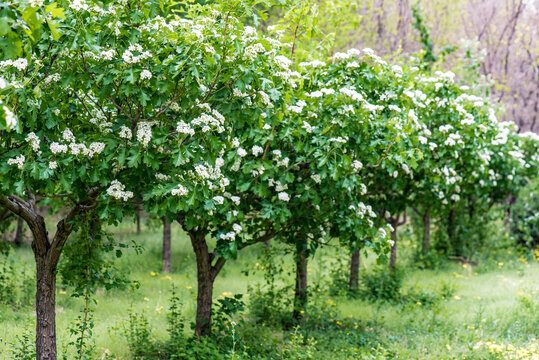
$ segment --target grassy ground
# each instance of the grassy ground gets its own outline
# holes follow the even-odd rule
[[[328,300],[339,312],[335,320],[335,328],[309,333],[319,345],[314,346],[314,359],[367,358],[427,359],[502,358],[504,353],[513,354],[520,348],[524,359],[536,359],[539,354],[537,338],[539,334],[539,264],[515,257],[486,262],[474,268],[453,263],[438,271],[418,270],[407,265],[403,292],[434,292],[442,283],[451,284],[455,291],[449,298],[431,305],[419,301],[394,304],[369,302],[338,295]],[[153,334],[158,339],[166,339],[166,313],[171,286],[175,286],[183,302],[185,318],[190,320],[194,318],[196,289],[196,272],[190,246],[185,236],[177,227],[173,227],[172,274],[160,274],[161,232],[146,227],[141,235],[136,236],[130,223],[114,231],[119,240],[126,242],[134,240],[145,248],[142,255],[138,255],[130,248],[118,261],[119,268],[129,274],[129,278],[140,282],[139,289],[100,291],[96,297],[95,316],[95,342],[98,356],[108,350],[119,359],[130,359],[129,349],[123,334],[130,312],[145,313],[151,325]],[[238,259],[226,264],[216,283],[215,297],[225,294],[247,293],[247,287],[263,280],[263,274],[259,265],[262,247],[253,247],[242,252]],[[29,306],[18,308],[0,303],[0,359],[11,359],[10,350],[24,332],[34,328],[34,309]],[[72,339],[69,331],[70,325],[79,314],[84,305],[81,300],[70,297],[69,289],[59,288],[57,296],[57,329],[60,353]],[[31,250],[26,246],[11,253],[9,259],[0,258],[0,266],[12,265],[22,279],[26,278],[27,292],[31,292],[33,265]],[[310,280],[316,283],[325,278],[335,265],[332,259],[343,254],[334,248],[329,248],[318,252],[309,266]],[[401,247],[401,262],[406,262],[413,247],[404,241]],[[279,328],[260,330],[278,338],[283,336]],[[370,257],[361,264],[364,269],[372,268],[374,260]],[[291,259],[285,258],[285,264],[291,265]],[[286,275],[281,281],[293,281]],[[248,277],[244,274],[245,269],[251,271]],[[497,348],[495,344],[503,344],[505,348]]]

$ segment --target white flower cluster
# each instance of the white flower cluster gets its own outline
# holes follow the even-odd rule
[[[7,127],[8,130],[13,129],[17,124],[17,119],[15,115],[7,106],[3,106],[3,108],[5,115],[5,119]]]
[[[28,4],[29,4],[30,7],[35,7],[39,8],[39,7],[43,6],[44,2],[44,0],[29,0]]]
[[[95,142],[91,143],[88,147],[84,144],[80,143],[75,143],[76,139],[72,132],[68,127],[62,133],[62,139],[69,144],[61,144],[57,142],[51,142],[50,149],[53,154],[66,153],[70,153],[75,156],[82,155],[92,159],[96,155],[100,154],[104,151],[106,144],[99,142]]]
[[[125,63],[130,64],[134,64],[138,63],[143,60],[148,59],[152,57],[152,54],[148,51],[143,51],[142,45],[138,44],[133,44],[123,53],[122,57]],[[137,52],[140,54],[138,55],[134,55],[133,52]]]
[[[285,192],[279,192],[278,195],[278,199],[282,201],[287,202],[290,200],[289,194]]]
[[[360,54],[360,50],[354,48],[350,48],[346,53],[340,52],[335,53],[333,57],[333,60],[337,62],[340,61],[352,58],[353,57],[358,57]],[[364,51],[365,53],[365,50],[369,50],[368,49],[364,49]]]
[[[177,126],[176,131],[181,134],[188,134],[192,136],[196,135],[195,134],[195,130],[187,123],[182,120],[180,120],[177,124]]]
[[[207,113],[202,113],[199,117],[192,120],[190,125],[183,122],[178,123],[178,132],[187,133],[193,135],[189,129],[193,126],[198,126],[202,127],[202,132],[209,132],[212,128],[216,128],[217,132],[221,133],[225,131],[224,123],[226,119],[216,109],[211,110],[211,115]],[[209,112],[209,105],[205,104],[198,105],[201,106],[207,105],[206,111],[207,109]]]
[[[19,58],[15,60],[13,60],[9,59],[4,61],[0,61],[0,68],[4,68],[10,66],[17,68],[17,70],[22,71],[28,66],[28,62],[27,59],[23,58]]]
[[[147,147],[152,137],[152,132],[151,128],[152,124],[148,122],[142,122],[138,124],[138,127],[136,135],[137,139],[138,142],[142,143],[143,147]]]
[[[321,178],[319,174],[315,174],[311,175],[311,179],[316,183],[319,184],[321,183]]]
[[[31,145],[32,149],[34,152],[38,152],[40,147],[40,140],[34,132],[32,132],[28,134],[25,140]]]
[[[306,67],[317,68],[322,67],[326,65],[324,62],[317,60],[312,60],[314,61],[307,62],[303,62],[299,63],[299,66],[302,67]]]
[[[238,234],[242,231],[242,227],[238,224],[233,224],[232,229],[233,227],[233,231],[223,234],[220,235],[219,238],[225,240],[234,241],[237,235]]]
[[[24,165],[25,160],[26,160],[24,155],[20,155],[14,158],[8,159],[7,164],[10,165],[17,165],[18,170],[19,169],[22,169]]]
[[[358,160],[354,160],[351,165],[354,172],[357,172],[363,168],[363,164],[359,161]]]
[[[72,0],[69,5],[69,7],[76,11],[87,10],[88,10],[89,6],[86,4],[84,0]]]
[[[171,179],[171,176],[170,175],[166,175],[161,173],[156,173],[155,175],[156,179],[164,181],[167,181]]]
[[[146,69],[141,72],[140,77],[141,80],[148,80],[152,78],[152,73],[148,70]]]
[[[246,47],[245,50],[243,57],[244,60],[252,60],[257,57],[258,53],[265,52],[265,50],[264,46],[260,43],[255,43]]]
[[[188,195],[189,191],[186,187],[180,184],[178,184],[177,187],[171,190],[171,194],[174,196],[184,196]]]
[[[132,132],[130,128],[126,126],[121,126],[119,134],[120,138],[129,139],[133,138],[132,137]]]
[[[263,153],[264,151],[265,150],[261,147],[257,145],[255,145],[256,146],[253,146],[252,151],[253,155],[256,156],[257,156]]]
[[[116,199],[120,200],[127,201],[134,196],[133,192],[129,191],[124,191],[125,189],[125,185],[121,184],[118,180],[113,180],[107,190],[107,195]]]

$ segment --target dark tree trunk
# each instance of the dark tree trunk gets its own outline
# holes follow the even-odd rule
[[[397,242],[398,238],[397,236],[398,220],[392,221],[393,232],[392,230],[391,234],[391,238],[393,242],[392,246],[391,247],[390,257],[390,261],[389,265],[392,270],[396,267],[397,257]]]
[[[14,245],[18,247],[19,247],[22,245],[24,230],[24,220],[23,218],[19,216],[17,220],[17,224],[16,233],[14,239]]]
[[[201,231],[190,231],[189,233],[196,258],[197,266],[197,282],[198,286],[197,293],[197,306],[195,328],[195,334],[199,336],[208,336],[211,332],[211,315],[213,288],[215,276],[211,263],[211,258],[205,238],[205,234]]]
[[[454,209],[451,209],[448,214],[447,228],[447,232],[450,244],[456,251],[455,235],[454,214]],[[461,254],[456,254],[459,255]]]
[[[297,250],[296,259],[296,279],[294,299],[294,308],[292,318],[296,323],[300,321],[303,316],[306,304],[307,304],[307,252],[304,246],[303,248]]]
[[[36,330],[36,348],[38,360],[53,360],[57,359],[56,352],[55,313],[55,304],[56,276],[53,269],[47,263],[46,258],[36,254],[37,285],[36,292],[36,313],[37,317]]]
[[[428,212],[426,212],[424,216],[423,214],[422,220],[423,218],[423,234],[422,251],[422,255],[425,256],[427,255],[430,249],[430,216]]]
[[[36,264],[36,360],[57,360],[55,324],[55,311],[56,269],[64,246],[73,229],[73,222],[77,215],[94,210],[97,205],[98,190],[94,188],[88,190],[88,199],[72,208],[65,217],[57,223],[57,230],[50,242],[43,217],[39,215],[36,205],[34,194],[27,189],[28,201],[12,196],[0,196],[0,204],[16,215],[22,217],[27,224],[32,233],[32,248]]]
[[[162,272],[167,273],[171,271],[171,224],[163,217],[162,221],[163,221],[163,264]]]
[[[357,250],[353,252],[351,256],[350,267],[350,273],[349,288],[351,292],[356,293],[358,289],[359,270],[360,260],[360,249],[358,248]]]
[[[142,234],[141,233],[141,222],[140,209],[137,208],[136,213],[136,230],[138,235]]]

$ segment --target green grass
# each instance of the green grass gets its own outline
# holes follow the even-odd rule
[[[471,269],[458,264],[448,264],[442,271],[419,270],[406,266],[403,292],[434,292],[443,282],[453,284],[455,291],[451,297],[429,306],[415,302],[395,303],[374,303],[347,297],[333,297],[330,301],[335,303],[340,314],[334,320],[335,327],[307,332],[304,336],[313,336],[316,342],[314,359],[347,358],[450,359],[476,358],[481,359],[493,356],[472,348],[481,340],[524,347],[537,342],[533,337],[539,334],[539,264],[535,262],[528,263],[511,257],[502,264],[492,260],[483,262],[479,267]],[[130,312],[146,313],[155,337],[163,340],[167,337],[165,316],[171,287],[175,286],[182,301],[185,318],[190,321],[194,318],[196,290],[196,268],[188,239],[177,227],[173,225],[172,274],[158,274],[161,267],[161,231],[145,228],[140,236],[133,233],[133,224],[124,224],[114,231],[117,239],[127,243],[133,240],[144,247],[143,255],[137,255],[133,249],[128,249],[117,263],[118,267],[141,286],[137,289],[99,291],[96,296],[94,336],[98,357],[107,349],[119,359],[130,359],[129,350],[123,332]],[[263,273],[258,265],[263,244],[242,251],[238,259],[229,261],[216,281],[214,296],[218,298],[223,293],[247,293],[247,287],[263,281]],[[34,331],[34,310],[29,306],[18,308],[8,305],[0,305],[0,360],[9,359],[11,344],[26,330]],[[57,318],[58,348],[61,353],[70,339],[69,326],[84,308],[82,300],[70,297],[69,289],[57,289]],[[318,251],[309,266],[310,282],[319,283],[326,279],[333,266],[331,259],[347,254],[339,249],[331,247]],[[26,247],[11,252],[9,260],[20,274],[32,276],[33,260],[30,248]],[[262,328],[259,333],[268,335],[268,341],[275,341],[277,346],[291,335],[277,328]],[[402,241],[400,263],[409,263],[413,247],[410,242]],[[371,255],[366,261],[363,256],[361,266],[365,269],[372,268],[374,259]],[[284,274],[281,284],[292,284],[291,274]],[[293,270],[290,256],[283,259],[286,268]],[[370,350],[377,345],[384,350]],[[244,274],[244,270],[250,270],[249,277]],[[368,339],[363,344],[359,339]]]

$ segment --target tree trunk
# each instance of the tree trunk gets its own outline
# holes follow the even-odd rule
[[[195,334],[198,336],[208,336],[211,332],[211,314],[214,277],[211,264],[211,258],[205,238],[205,234],[200,231],[190,231],[189,233],[196,258],[197,266],[197,282],[198,286],[197,293],[197,306],[195,328]]]
[[[137,230],[136,230],[138,235],[142,234],[141,233],[141,222],[140,209],[137,208],[136,211],[136,224]]]
[[[360,249],[358,248],[357,250],[353,252],[351,256],[350,267],[350,275],[349,288],[351,292],[356,293],[358,289],[359,268],[360,262]]]
[[[450,209],[448,216],[447,227],[447,232],[449,240],[450,243],[454,250],[458,252],[457,248],[456,250],[455,235],[454,214],[454,209]],[[461,254],[456,254],[459,255]]]
[[[163,222],[163,264],[162,273],[166,273],[170,272],[171,268],[171,225],[164,216],[162,220]]]
[[[430,247],[430,216],[427,212],[423,217],[423,223],[424,229],[423,233],[422,254],[424,257],[428,254]]]
[[[56,360],[57,357],[56,350],[55,315],[55,304],[56,276],[53,270],[46,260],[46,256],[36,255],[37,284],[36,293],[36,313],[37,317],[36,330],[36,355],[37,360]]]
[[[19,216],[17,220],[17,225],[16,232],[14,240],[14,245],[18,247],[19,247],[22,245],[24,230],[24,220],[23,218]]]
[[[396,267],[397,255],[397,234],[398,222],[398,218],[397,216],[397,220],[393,221],[392,224],[393,230],[391,233],[391,238],[393,242],[392,246],[391,247],[390,260],[390,264],[389,265],[392,270]]]
[[[294,308],[292,318],[296,323],[300,321],[303,316],[306,304],[307,304],[307,256],[305,247],[301,248],[303,249],[298,249],[296,257],[296,279],[294,299]]]

